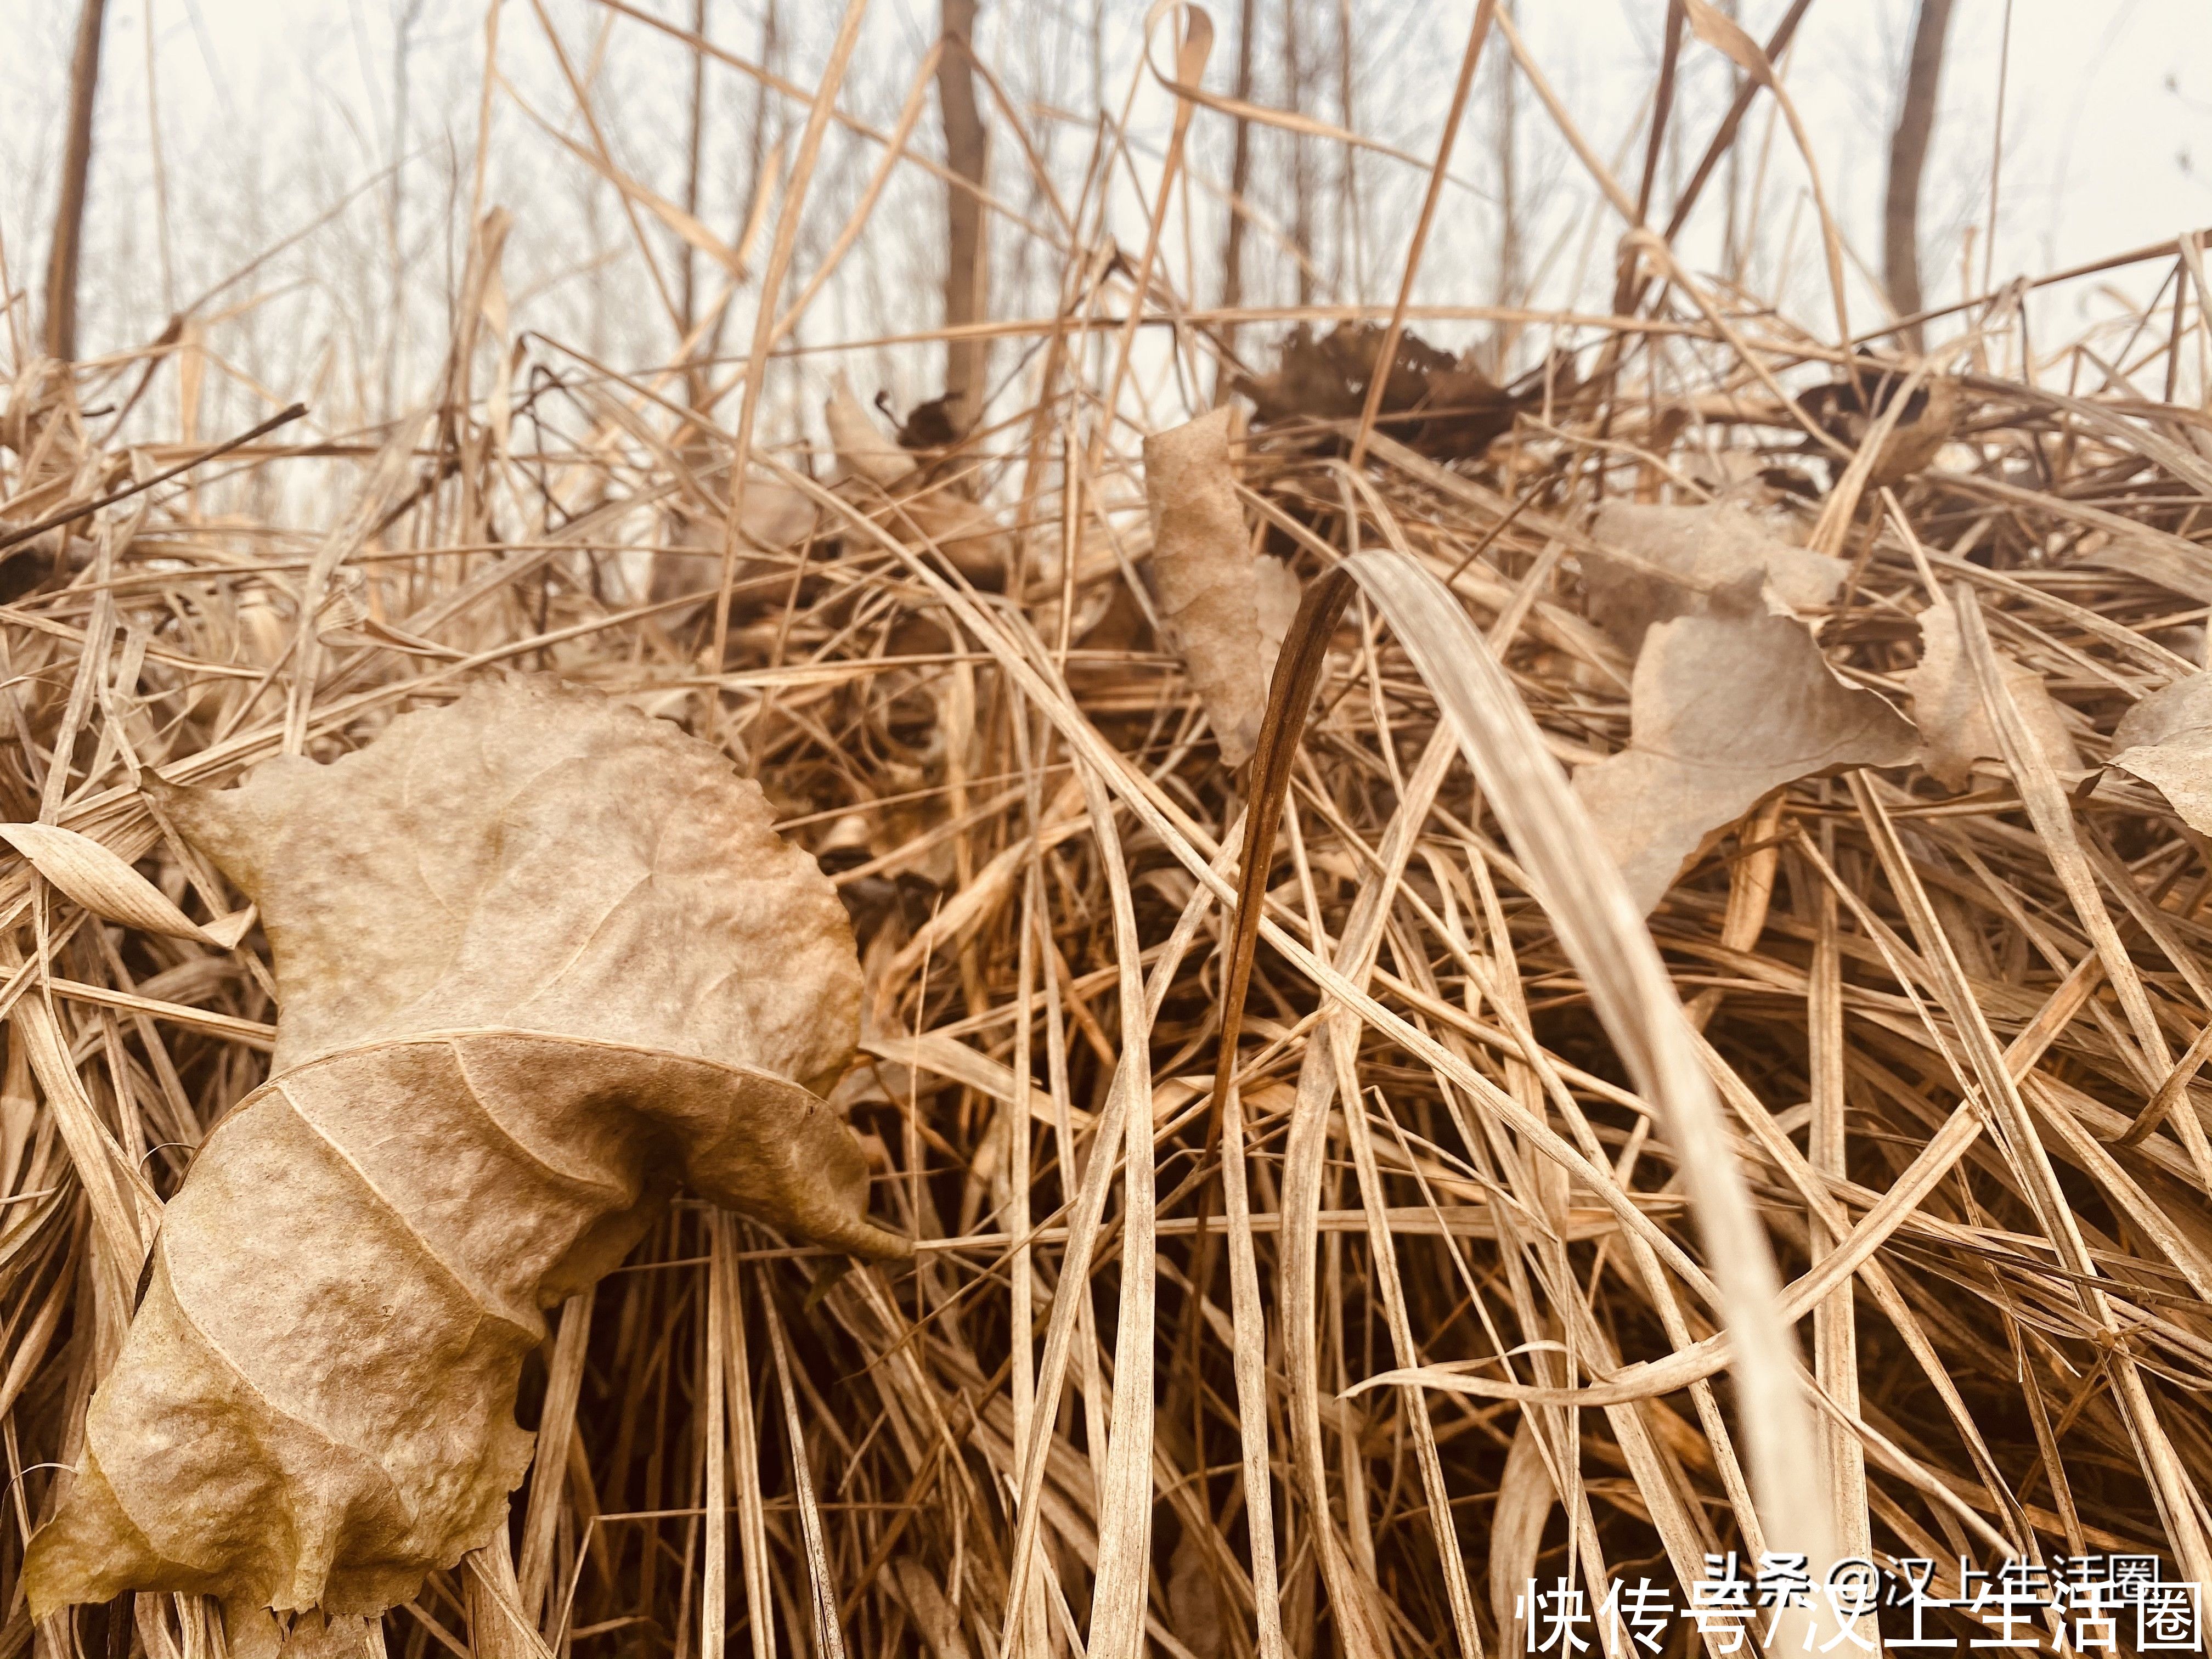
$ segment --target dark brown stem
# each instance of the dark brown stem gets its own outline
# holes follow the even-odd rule
[[[1297,276],[1297,304],[1303,307],[1314,303],[1313,256],[1312,170],[1307,140],[1297,135],[1291,137],[1292,206],[1291,242],[1299,258]],[[1307,100],[1308,70],[1299,30],[1299,6],[1294,2],[1285,8],[1284,64],[1286,109],[1294,113],[1303,112]]]
[[[944,48],[938,70],[938,88],[949,168],[972,188],[947,185],[947,263],[944,323],[950,331],[982,321],[988,314],[988,270],[981,191],[986,180],[988,135],[981,118],[973,70],[973,39],[977,0],[940,0]],[[966,432],[980,411],[987,367],[988,342],[955,337],[946,341],[946,408],[957,432]]]
[[[1884,219],[1884,275],[1891,304],[1900,317],[1910,318],[1922,311],[1923,301],[1919,267],[1918,237],[1922,176],[1932,135],[1952,0],[1921,0],[1903,100],[1891,145]],[[1916,352],[1923,347],[1921,324],[1907,321],[1899,329],[1904,346]]]
[[[72,60],[69,115],[61,191],[55,220],[48,266],[45,348],[49,356],[73,362],[77,349],[78,284],[82,231],[93,147],[93,129],[106,0],[83,0]]]
[[[1229,214],[1223,251],[1222,307],[1231,313],[1243,303],[1243,256],[1245,227],[1245,196],[1250,186],[1251,153],[1249,121],[1241,115],[1236,118],[1231,168]],[[1257,17],[1257,0],[1241,0],[1235,95],[1242,105],[1251,102],[1254,88],[1254,39]],[[1220,337],[1226,354],[1234,357],[1238,326],[1232,318],[1224,323]],[[1224,365],[1215,401],[1226,401],[1228,371]]]

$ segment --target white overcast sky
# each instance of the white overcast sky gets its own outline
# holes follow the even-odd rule
[[[418,356],[458,256],[447,204],[466,200],[483,58],[483,0],[112,0],[88,245],[86,349],[112,349],[151,337],[179,303],[374,179],[392,149],[394,18],[412,5],[405,267]],[[2001,168],[1996,275],[2042,272],[2212,225],[2212,0],[1959,0],[1923,212],[1930,300],[1959,295],[1960,233],[1986,218],[1992,161]],[[590,314],[605,350],[654,362],[667,343],[611,191],[587,190],[584,168],[502,99],[486,198],[515,211],[509,287],[556,322]],[[1879,267],[1879,196],[1910,31],[1911,0],[1815,0],[1785,69],[1855,254]],[[322,313],[279,295],[238,321],[234,356],[283,396],[336,374],[370,408],[382,364],[349,360],[343,336],[377,313],[387,266],[384,194],[375,187],[226,297],[313,291]],[[37,287],[52,211],[75,0],[0,0],[0,230],[14,288]],[[1634,179],[1666,0],[1521,0],[1515,10],[1534,53],[1594,147]],[[1080,112],[1102,83],[1117,106],[1131,79],[1142,0],[982,0],[983,51],[1021,100]],[[687,73],[684,54],[587,0],[545,0],[577,68],[592,75],[614,151],[659,190],[675,194]],[[1473,0],[1349,0],[1358,50],[1355,121],[1363,131],[1421,155],[1433,150]],[[1601,295],[1611,240],[1620,234],[1525,86],[1518,95],[1522,209],[1531,267],[1556,243],[1534,298],[1558,305]],[[932,324],[937,227],[929,180],[910,170],[824,303],[815,340]],[[934,27],[935,0],[874,0],[843,106],[887,127]],[[1368,207],[1346,298],[1389,301],[1422,181],[1410,167],[1370,157],[1358,175]],[[1495,210],[1473,193],[1449,192],[1419,298],[1480,303],[1497,297]],[[1773,137],[1760,229],[1769,263],[1790,241],[1792,309],[1812,324],[1825,316],[1802,168],[1784,130]],[[507,0],[501,16],[502,70],[545,119],[580,140],[583,133],[528,0]],[[730,234],[743,191],[743,82],[720,71],[703,215]],[[811,82],[841,9],[826,0],[781,0],[787,72]],[[1453,169],[1492,197],[1498,83],[1486,70]],[[1701,145],[1729,69],[1695,40],[1685,47],[1683,143]],[[832,143],[817,187],[824,241],[857,193],[874,152]],[[709,0],[710,33],[738,52],[757,52],[763,0]],[[2069,332],[2114,307],[2086,282],[2050,297],[2038,316]],[[1146,84],[1132,121],[1140,169],[1155,166],[1169,100]],[[1194,135],[1195,166],[1218,182],[1225,173],[1227,122],[1202,112]],[[1212,87],[1229,87],[1237,0],[1217,0]],[[1691,262],[1708,265],[1718,249],[1718,209],[1704,212],[1683,242]],[[1088,132],[1063,122],[1054,169],[1073,192]],[[1746,26],[1763,37],[1785,0],[1738,0]],[[169,216],[163,247],[150,132],[157,115]],[[1200,228],[1200,300],[1209,300],[1218,228]],[[1290,267],[1262,249],[1260,289],[1282,298]],[[1872,326],[1879,304],[1863,283],[1853,294],[1854,323]],[[1000,189],[1018,194],[1013,147],[998,145]],[[647,11],[688,20],[691,0],[635,0]],[[1999,59],[2009,15],[2010,57],[1998,146]],[[1768,122],[1762,101],[1742,147],[1748,168]],[[1333,27],[1336,5],[1303,0]],[[933,106],[918,131],[937,144]],[[1093,76],[1094,37],[1109,60]],[[1314,163],[1333,179],[1334,150]]]

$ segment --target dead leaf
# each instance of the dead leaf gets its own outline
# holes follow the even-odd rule
[[[2212,674],[2197,674],[2176,681],[2135,703],[2119,720],[2113,734],[2111,765],[2148,784],[2162,794],[2185,823],[2201,833],[2212,833]]]
[[[1956,612],[1948,600],[1938,600],[1919,614],[1923,652],[1918,664],[1899,678],[1912,702],[1913,718],[1927,746],[1923,763],[1928,773],[1954,793],[1966,788],[1974,759],[1999,757],[2001,750],[1973,675],[1964,657]],[[2033,738],[2054,770],[2063,775],[2081,771],[2081,757],[2057,706],[2037,672],[2000,653],[2006,683]]]
[[[1959,381],[1953,376],[1929,375],[1909,395],[1871,465],[1866,483],[1869,488],[1895,485],[1929,465],[1956,430],[1964,404]],[[1907,374],[1875,363],[1862,347],[1862,358],[1842,378],[1811,387],[1795,400],[1808,418],[1848,449],[1858,450],[1905,386]]]
[[[209,944],[226,951],[234,948],[256,920],[252,906],[216,920],[205,926],[192,921],[150,882],[101,843],[58,825],[27,823],[0,824],[0,837],[27,860],[46,881],[72,900],[106,920],[143,931]]]
[[[1616,555],[1583,562],[1590,619],[1632,656],[1650,624],[1680,616],[1710,614],[1714,596],[1755,572],[1765,582],[1770,609],[1781,615],[1822,607],[1833,601],[1850,570],[1847,562],[1794,545],[1778,534],[1775,522],[1731,501],[1695,506],[1613,502],[1599,511],[1591,530],[1601,552]]]
[[[1422,453],[1446,459],[1480,457],[1495,439],[1511,429],[1519,410],[1542,402],[1548,377],[1555,402],[1571,386],[1571,365],[1554,362],[1508,388],[1500,386],[1468,355],[1457,358],[1431,345],[1411,330],[1401,331],[1377,412],[1401,440]],[[1299,418],[1347,422],[1360,418],[1387,330],[1373,322],[1346,322],[1318,338],[1303,324],[1284,338],[1272,374],[1237,377],[1236,389],[1254,402],[1255,420],[1263,424]]]
[[[878,427],[841,373],[825,406],[825,417],[832,443],[841,463],[850,471],[889,491],[919,471],[915,458]]]
[[[138,1314],[88,1411],[82,1461],[56,1516],[33,1537],[24,1571],[38,1613],[131,1589],[210,1593],[245,1607],[374,1615],[492,1536],[532,1450],[512,1414],[522,1361],[546,1336],[542,1312],[597,1279],[653,1224],[676,1182],[800,1237],[882,1257],[907,1248],[865,1220],[868,1168],[854,1135],[819,1098],[852,1054],[862,986],[848,925],[831,885],[804,853],[778,838],[760,788],[675,726],[544,678],[483,683],[451,707],[400,716],[371,744],[329,765],[280,757],[234,790],[160,789],[168,818],[262,908],[282,1004],[270,1080],[234,1107],[204,1143],[164,1218]]]
[[[1804,625],[1765,613],[1754,577],[1716,599],[1717,615],[1682,617],[1652,627],[1637,662],[1631,693],[1632,740],[1626,750],[1576,773],[1574,788],[1617,860],[1642,911],[1652,909],[1708,834],[1739,819],[1766,793],[1801,779],[1850,767],[1899,765],[1912,760],[1919,749],[1912,726],[1876,693],[1847,685],[1830,669]]]
[[[1256,741],[1276,652],[1296,611],[1299,585],[1294,574],[1270,556],[1251,554],[1228,450],[1231,411],[1224,407],[1145,440],[1146,485],[1152,526],[1152,561],[1163,624],[1201,700],[1226,766],[1243,764]]]

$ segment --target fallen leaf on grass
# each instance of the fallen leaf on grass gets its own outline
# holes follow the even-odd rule
[[[1589,618],[1632,656],[1650,625],[1680,616],[1709,614],[1714,596],[1754,573],[1763,580],[1771,611],[1794,612],[1825,606],[1834,599],[1850,570],[1846,562],[1793,544],[1779,537],[1773,524],[1734,502],[1721,501],[1702,506],[1613,502],[1599,511],[1591,530],[1601,552],[1628,556],[1583,560]]]
[[[2185,824],[2202,834],[2212,834],[2212,674],[2197,674],[2179,680],[2135,703],[2121,718],[2114,731],[2110,766],[2148,783],[2163,795]]]
[[[1547,385],[1556,402],[1572,392],[1571,363],[1564,360],[1543,366],[1510,387],[1499,386],[1467,355],[1457,358],[1431,345],[1412,331],[1401,331],[1376,412],[1387,429],[1424,454],[1445,459],[1479,458],[1496,438],[1512,428],[1519,410],[1543,404]],[[1317,337],[1302,324],[1282,342],[1273,373],[1237,376],[1236,389],[1253,401],[1255,420],[1263,424],[1303,418],[1356,422],[1364,411],[1386,331],[1379,323],[1347,321]]]
[[[259,905],[273,949],[281,1008],[270,1075],[207,1139],[166,1213],[122,1354],[90,1401],[81,1462],[54,1518],[33,1538],[23,1571],[36,1613],[130,1590],[211,1593],[237,1608],[374,1615],[491,1537],[530,1459],[531,1438],[513,1419],[521,1364],[546,1336],[541,1312],[598,1279],[653,1224],[677,1182],[799,1236],[876,1256],[905,1248],[864,1219],[868,1169],[852,1133],[821,1100],[854,1045],[862,982],[845,913],[811,859],[776,836],[761,789],[676,726],[543,678],[483,684],[449,708],[400,716],[369,746],[328,765],[279,757],[234,790],[156,789],[169,819]]]
[[[1866,483],[1870,489],[1898,484],[1931,464],[1957,428],[1964,404],[1960,383],[1954,376],[1931,375],[1909,393],[1869,469]],[[1839,379],[1809,388],[1795,400],[1808,417],[1850,451],[1858,451],[1908,384],[1908,375],[1900,369],[1882,368],[1863,346],[1860,359]]]
[[[888,490],[895,487],[920,470],[915,457],[878,428],[841,374],[825,405],[825,420],[837,457],[847,469]]]
[[[1913,718],[1927,746],[1923,763],[1929,774],[1954,793],[1967,787],[1974,759],[2000,757],[1997,737],[1962,648],[1956,611],[1948,600],[1940,600],[1919,614],[1923,652],[1918,664],[1899,678],[1912,702]],[[2061,775],[2080,772],[2082,761],[2056,703],[2038,672],[2000,653],[2006,684],[2040,751]]]
[[[1152,559],[1162,620],[1207,714],[1225,765],[1235,767],[1249,757],[1257,738],[1275,656],[1297,606],[1300,587],[1296,575],[1279,560],[1251,552],[1228,452],[1231,411],[1224,407],[1145,441],[1146,485],[1152,526]]]
[[[1755,579],[1747,578],[1717,601],[1716,615],[1682,617],[1652,627],[1637,662],[1631,694],[1632,739],[1628,749],[1577,773],[1573,785],[1644,912],[1654,907],[1708,834],[1736,821],[1769,792],[1804,778],[1850,767],[1898,765],[1912,759],[1919,748],[1912,727],[1880,696],[1838,679],[1802,623],[1764,613]]]

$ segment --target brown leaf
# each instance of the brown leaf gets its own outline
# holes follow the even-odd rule
[[[2200,833],[2212,833],[2212,674],[2198,674],[2176,681],[2138,702],[2122,716],[2114,731],[2111,765],[2157,788],[2185,823]]]
[[[1546,375],[1540,372],[1510,389],[1501,387],[1468,358],[1455,359],[1409,331],[1401,330],[1377,411],[1407,442],[1424,453],[1443,458],[1479,457],[1495,438],[1511,428],[1519,409],[1542,398]],[[1329,422],[1356,420],[1362,414],[1387,331],[1379,323],[1347,321],[1316,338],[1304,324],[1295,328],[1279,347],[1277,368],[1270,374],[1237,377],[1237,390],[1254,401],[1255,419],[1263,424],[1304,416]],[[1551,376],[1556,392],[1561,381],[1554,364]]]
[[[1631,694],[1632,742],[1626,750],[1577,773],[1573,787],[1622,869],[1632,895],[1645,912],[1654,907],[1708,834],[1737,820],[1769,792],[1803,778],[1850,767],[1903,765],[1918,752],[1913,728],[1877,694],[1846,685],[1830,670],[1805,626],[1764,613],[1754,580],[1748,578],[1717,601],[1717,615],[1682,617],[1652,627],[1637,663]]]
[[[2000,757],[1996,734],[1963,652],[1956,613],[1948,600],[1939,600],[1918,615],[1923,651],[1919,663],[1899,678],[1912,702],[1913,718],[1927,746],[1923,764],[1929,774],[1954,793],[1966,788],[1974,759]],[[2037,745],[2055,770],[2063,775],[2081,770],[2081,757],[2057,707],[2038,672],[2000,653],[2006,683]]]
[[[400,716],[369,746],[326,766],[290,757],[264,763],[240,789],[161,791],[171,821],[259,904],[273,947],[281,1008],[270,1080],[237,1104],[204,1143],[164,1218],[143,1298],[118,1361],[90,1401],[81,1467],[55,1518],[33,1538],[24,1573],[39,1612],[129,1589],[213,1593],[234,1606],[369,1615],[414,1595],[424,1576],[490,1538],[531,1452],[512,1415],[522,1359],[545,1338],[543,1312],[608,1271],[653,1223],[677,1182],[797,1235],[875,1256],[906,1248],[864,1218],[868,1170],[854,1136],[819,1098],[852,1054],[862,984],[842,907],[810,858],[775,835],[763,795],[716,750],[659,720],[541,678],[481,684],[450,708]]]
[[[1230,410],[1224,408],[1145,440],[1146,483],[1153,532],[1152,559],[1163,623],[1205,708],[1226,766],[1240,765],[1252,751],[1264,711],[1274,655],[1297,605],[1298,580],[1276,559],[1251,554],[1229,455]]]
[[[879,428],[841,374],[825,405],[825,419],[836,455],[846,469],[887,490],[896,487],[919,470],[915,457]]]
[[[1714,596],[1755,572],[1764,580],[1770,609],[1783,613],[1820,607],[1832,602],[1849,571],[1848,562],[1792,544],[1778,537],[1772,523],[1731,501],[1694,506],[1613,502],[1599,511],[1591,530],[1601,552],[1613,556],[1583,561],[1589,617],[1626,651],[1635,653],[1649,625],[1679,616],[1710,614]]]

